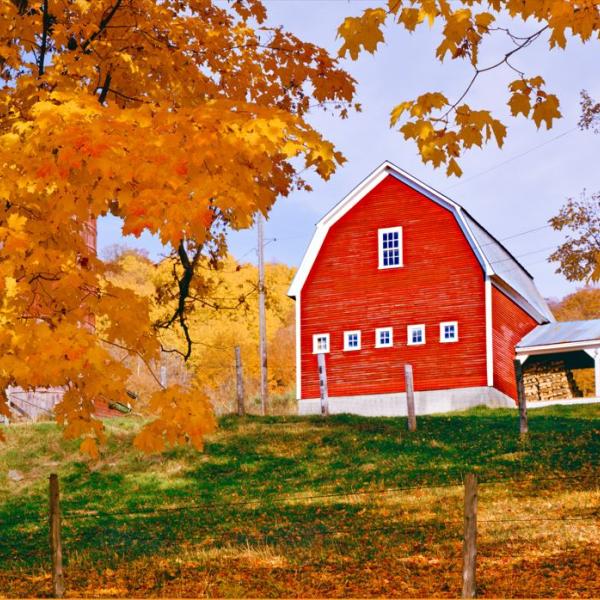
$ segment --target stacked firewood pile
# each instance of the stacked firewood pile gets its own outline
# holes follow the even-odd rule
[[[523,377],[526,398],[528,402],[532,402],[546,400],[551,400],[568,399],[581,396],[574,379],[572,372],[568,369],[563,361],[550,361],[548,362],[540,362],[525,366]]]

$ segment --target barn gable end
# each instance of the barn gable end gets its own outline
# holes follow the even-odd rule
[[[393,177],[387,176],[331,226],[303,287],[300,302],[302,398],[313,398],[319,395],[315,356],[312,345],[312,336],[321,331],[330,335],[331,352],[328,356],[329,393],[333,396],[366,395],[401,392],[404,388],[403,364],[414,361],[417,390],[483,386],[487,384],[484,272],[453,213]],[[403,268],[378,270],[378,230],[395,226],[403,227]],[[459,321],[461,344],[441,345],[439,338],[439,324],[444,321]],[[407,347],[406,339],[408,324],[425,324],[428,341],[423,347]],[[375,348],[375,330],[392,326],[397,343],[391,348]],[[361,330],[361,352],[344,351],[344,331]]]

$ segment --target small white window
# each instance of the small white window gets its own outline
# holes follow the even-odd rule
[[[444,343],[457,342],[458,340],[458,324],[455,320],[454,322],[444,322],[440,323],[440,342]]]
[[[330,334],[314,334],[313,337],[313,354],[328,353],[330,350]]]
[[[361,331],[345,331],[344,334],[344,350],[347,351],[356,350],[360,350],[361,346]]]
[[[407,345],[422,345],[426,343],[425,330],[425,325],[421,324],[422,325],[412,325],[408,326],[407,331]]]
[[[403,266],[402,237],[402,227],[392,227],[394,228],[378,229],[379,261],[379,269],[383,269],[394,268]]]
[[[393,347],[393,330],[390,326],[385,328],[377,328],[375,336],[375,348]]]

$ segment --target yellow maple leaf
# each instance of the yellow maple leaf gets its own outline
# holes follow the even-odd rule
[[[454,158],[450,158],[449,163],[448,161],[447,171],[446,171],[448,175],[454,175],[458,177],[462,175],[463,171],[462,170],[455,159]]]
[[[343,44],[339,51],[339,55],[344,57],[348,52],[352,59],[356,60],[362,48],[370,53],[374,53],[377,48],[378,44],[384,42],[384,37],[382,28],[387,16],[386,10],[382,8],[370,8],[365,10],[361,16],[357,17],[347,17],[338,28],[338,37],[343,38]]]
[[[512,115],[515,116],[522,114],[526,117],[528,116],[531,108],[530,103],[530,99],[528,95],[523,93],[517,92],[518,93],[513,93],[508,102]]]
[[[398,121],[401,117],[404,112],[408,110],[412,107],[413,103],[412,101],[406,101],[399,104],[392,109],[390,116],[390,126],[394,126]]]
[[[543,121],[548,129],[552,128],[553,120],[561,117],[562,115],[559,109],[559,100],[554,94],[548,94],[545,98],[535,103],[533,110],[532,118],[539,129]]]
[[[9,228],[17,232],[23,231],[24,227],[27,222],[27,217],[15,213],[11,213],[7,219],[7,223]]]
[[[17,280],[13,277],[7,276],[4,280],[4,294],[6,298],[12,298],[16,296],[17,290]]]

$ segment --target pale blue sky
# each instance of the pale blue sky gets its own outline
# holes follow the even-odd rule
[[[506,83],[515,78],[514,73],[496,70],[482,77],[467,99],[471,106],[491,109],[506,122],[509,130],[508,140],[501,151],[491,145],[483,151],[473,151],[461,161],[464,174],[461,179],[447,178],[442,170],[422,165],[414,146],[388,127],[390,109],[401,100],[410,99],[426,91],[441,90],[452,100],[460,94],[471,74],[465,66],[451,62],[441,65],[433,58],[437,35],[426,28],[412,35],[394,27],[387,32],[388,42],[375,56],[365,54],[357,62],[345,61],[344,66],[358,81],[358,99],[364,111],[345,120],[317,113],[311,116],[311,122],[344,153],[348,161],[327,183],[312,176],[313,193],[298,192],[277,202],[266,226],[266,237],[273,240],[266,248],[266,259],[298,265],[318,219],[384,160],[389,160],[459,202],[496,236],[501,239],[532,229],[538,230],[503,242],[534,275],[541,293],[548,297],[561,297],[579,287],[554,272],[555,267],[544,260],[562,237],[544,226],[569,196],[578,196],[584,188],[593,191],[600,190],[600,136],[576,129],[579,112],[579,91],[585,87],[594,97],[600,97],[599,44],[570,43],[566,52],[549,50],[542,42],[514,56],[513,63],[530,75],[541,74],[546,80],[549,90],[559,94],[563,116],[549,132],[536,130],[532,123],[510,118],[505,95]],[[271,24],[279,24],[301,37],[337,52],[336,28],[346,15],[357,14],[375,2],[336,0],[266,0]],[[99,226],[99,248],[118,243],[147,249],[154,258],[162,252],[159,243],[148,236],[123,239],[117,219],[106,219]],[[233,254],[244,261],[255,260],[255,231],[233,233],[229,241]],[[500,39],[482,55],[492,61],[510,48],[509,40]],[[517,31],[531,31],[526,24],[513,24]]]

